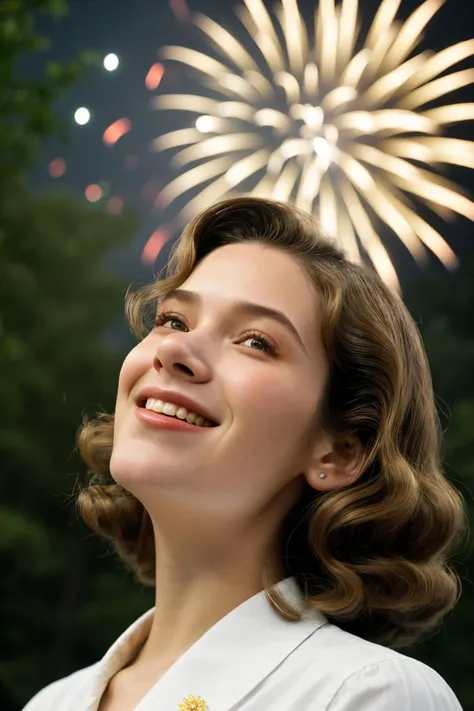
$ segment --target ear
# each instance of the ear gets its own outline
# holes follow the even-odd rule
[[[362,473],[361,468],[365,449],[356,435],[350,435],[339,437],[331,436],[327,433],[323,433],[313,449],[309,463],[305,470],[305,478],[311,487],[322,492],[336,490],[354,483]],[[320,473],[324,473],[326,477],[320,478]]]

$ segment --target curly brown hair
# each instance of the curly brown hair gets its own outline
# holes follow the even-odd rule
[[[329,377],[315,423],[321,421],[328,432],[357,435],[365,449],[361,476],[349,487],[321,494],[307,485],[301,497],[282,523],[278,538],[288,574],[295,577],[304,594],[308,608],[319,610],[338,626],[371,641],[391,647],[407,645],[438,624],[459,599],[460,579],[446,562],[467,529],[465,507],[461,496],[442,474],[442,436],[428,362],[419,331],[402,300],[367,265],[351,262],[334,242],[323,236],[314,218],[290,204],[254,197],[241,197],[220,202],[199,214],[187,227],[174,246],[167,266],[156,281],[126,295],[126,319],[139,340],[152,328],[159,298],[185,281],[202,258],[221,245],[255,240],[285,251],[299,261],[312,280],[317,292],[321,323],[321,335],[329,364]],[[142,503],[111,479],[109,464],[112,449],[114,416],[100,413],[94,420],[85,419],[78,435],[78,448],[93,477],[78,495],[78,509],[88,527],[113,541],[118,554],[133,568],[139,581],[150,586],[155,584],[155,555],[152,523]],[[268,600],[282,616],[289,620],[299,619],[299,614],[271,585],[263,584]]]

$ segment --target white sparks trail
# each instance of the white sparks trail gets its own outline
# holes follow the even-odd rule
[[[171,46],[161,49],[161,58],[187,65],[199,73],[203,89],[211,89],[218,99],[199,94],[168,94],[154,98],[156,108],[194,113],[194,127],[172,131],[154,140],[155,150],[177,149],[173,163],[183,171],[163,189],[159,197],[160,206],[167,207],[178,197],[189,192],[190,198],[175,220],[183,225],[200,210],[234,193],[245,181],[247,194],[290,201],[317,216],[325,232],[339,241],[353,261],[360,261],[361,245],[384,282],[400,292],[397,273],[374,222],[390,229],[420,263],[429,248],[448,269],[457,264],[457,257],[441,235],[416,212],[416,199],[443,213],[457,213],[474,221],[474,203],[439,173],[438,163],[474,168],[474,143],[441,135],[448,125],[474,119],[474,103],[454,103],[426,109],[426,104],[443,99],[453,91],[474,82],[474,68],[438,76],[474,54],[474,40],[464,41],[436,53],[415,51],[424,28],[442,4],[442,0],[425,0],[402,25],[395,18],[402,0],[382,0],[361,50],[355,51],[358,28],[358,0],[321,0],[314,14],[312,37],[299,12],[296,0],[281,0],[276,11],[278,28],[261,0],[244,0],[237,13],[250,38],[244,47],[230,32],[200,13],[192,19],[218,54],[216,58],[190,48]]]

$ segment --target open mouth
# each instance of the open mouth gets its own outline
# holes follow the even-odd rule
[[[177,414],[173,415],[164,412],[160,410],[156,410],[152,408],[146,408],[147,398],[138,401],[137,403],[138,407],[142,408],[155,413],[172,419],[176,419],[196,426],[214,427],[218,426],[218,423],[203,416],[196,413],[188,413],[186,417],[182,418],[177,416]],[[192,414],[193,421],[189,421],[187,418]]]

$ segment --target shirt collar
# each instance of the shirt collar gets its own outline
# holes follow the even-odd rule
[[[160,679],[137,707],[137,711],[145,711],[158,708],[178,708],[188,694],[204,698],[210,708],[224,710],[230,707],[253,688],[307,638],[328,621],[321,613],[304,609],[304,598],[294,577],[287,577],[275,586],[291,604],[299,609],[303,616],[299,622],[286,621],[270,605],[263,590],[246,600],[220,620],[189,648]],[[154,612],[153,607],[133,623],[117,640],[94,669],[87,693],[90,698],[96,698],[103,693],[111,677],[131,661],[149,634]]]

